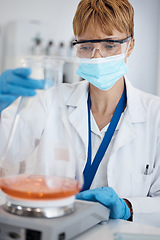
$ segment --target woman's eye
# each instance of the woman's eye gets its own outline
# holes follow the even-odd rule
[[[80,50],[86,51],[90,51],[91,49],[91,47],[87,46],[84,46],[80,47]]]
[[[83,50],[87,50],[89,48],[87,47],[82,47],[79,49]]]
[[[114,45],[108,44],[110,45],[106,45],[105,48],[110,50],[111,49],[115,48],[115,45]]]

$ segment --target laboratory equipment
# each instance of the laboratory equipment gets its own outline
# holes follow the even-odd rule
[[[56,55],[56,51],[54,41],[50,40],[47,45],[45,53],[47,54],[45,55],[50,55],[51,56]]]
[[[10,240],[14,239],[23,240],[64,240],[75,239],[75,237],[99,223],[106,223],[109,217],[109,210],[105,207],[99,203],[83,201],[76,200],[75,207],[75,211],[70,215],[52,219],[46,219],[38,218],[34,219],[30,217],[21,217],[5,212],[2,206],[0,208],[0,239]]]
[[[7,211],[19,215],[50,218],[66,215],[72,213],[75,208],[75,194],[79,192],[83,183],[83,179],[80,170],[77,157],[73,147],[73,142],[75,143],[73,128],[71,129],[63,99],[61,95],[61,86],[64,60],[49,58],[33,58],[29,59],[23,59],[22,63],[24,67],[30,67],[32,72],[30,77],[39,80],[45,79],[45,87],[46,91],[40,90],[34,98],[22,98],[18,107],[16,113],[9,135],[8,141],[5,149],[0,161],[1,169],[0,187],[2,191],[6,193],[6,202],[3,207]],[[45,96],[48,95],[49,103],[45,109]],[[43,112],[44,119],[39,119],[39,111]],[[32,155],[31,160],[29,155]],[[27,133],[27,138],[22,136],[26,136]],[[39,133],[37,137],[37,132]]]
[[[32,54],[35,55],[42,55],[43,51],[42,53],[42,39],[39,33],[37,33],[33,40],[34,41],[34,45],[32,47]]]

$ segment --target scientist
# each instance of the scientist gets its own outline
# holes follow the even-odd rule
[[[64,84],[64,97],[68,111],[69,118],[71,123],[76,130],[79,136],[79,159],[82,163],[85,183],[82,190],[76,198],[91,201],[97,201],[110,209],[110,217],[116,219],[132,220],[136,222],[149,224],[160,227],[160,111],[160,98],[143,92],[133,87],[125,75],[127,71],[127,59],[131,53],[134,47],[134,10],[128,0],[81,0],[78,6],[73,22],[73,28],[76,40],[72,43],[75,45],[80,63],[77,73],[85,80],[72,85]],[[43,88],[43,82],[34,80],[29,78],[29,69],[16,69],[3,72],[0,78],[0,99],[1,121],[5,123],[10,118],[6,118],[8,106],[19,96],[34,96],[35,90]],[[37,137],[31,130],[31,142],[29,139],[28,144],[35,143],[35,139],[39,139],[43,130],[43,126]]]

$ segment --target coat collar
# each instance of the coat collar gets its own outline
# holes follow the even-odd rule
[[[72,85],[71,83],[71,87],[70,90],[71,92],[67,95],[69,95],[67,100],[65,101],[67,106],[75,107],[76,110],[77,106],[79,108],[81,108],[88,97],[89,82],[85,80],[83,81],[82,81]]]
[[[126,77],[125,76],[125,81],[127,92],[127,104],[126,108],[124,112],[123,120],[120,124],[119,132],[117,134],[114,145],[112,150],[112,154],[111,155],[115,152],[120,148],[128,143],[132,141],[136,138],[136,133],[134,125],[137,123],[142,123],[146,121],[147,119],[147,115],[144,108],[141,97],[142,92],[139,90],[133,87]]]
[[[81,82],[77,84],[73,84],[74,89],[67,100],[66,103],[68,110],[69,118],[70,122],[72,125],[76,130],[81,139],[84,144],[85,148],[85,153],[87,157],[88,151],[88,111],[87,102],[88,96],[89,82],[84,80],[84,81]]]
[[[133,87],[131,83],[130,83],[126,77],[125,76],[125,80],[127,92],[127,107],[130,117],[132,123],[145,122],[147,119],[147,115],[143,105],[141,97],[142,93],[141,91]]]
[[[87,151],[88,141],[88,118],[87,105],[88,91],[89,85],[88,81],[84,81],[79,83],[72,86],[71,92],[66,102],[67,107],[71,109],[69,113],[69,118],[71,123],[77,131],[86,147],[86,151]],[[121,127],[128,128],[128,130],[124,132],[127,134],[122,134],[123,141],[116,140],[115,145],[116,150],[120,146],[131,140],[134,136],[133,123],[145,122],[147,118],[147,117],[141,98],[141,94],[143,93],[139,90],[133,87],[126,77],[125,76],[125,80],[127,92],[127,107],[125,115],[124,120]]]
[[[141,122],[146,121],[147,117],[143,104],[141,100],[141,96],[142,92],[139,90],[133,87],[132,85],[126,77],[125,76],[125,80],[127,92],[127,106],[131,119],[132,123]],[[87,101],[89,85],[88,81],[84,81],[77,84],[77,86],[73,88],[72,92],[66,102],[67,107],[68,106],[71,106],[77,108],[83,109],[83,110],[84,113],[83,104]]]

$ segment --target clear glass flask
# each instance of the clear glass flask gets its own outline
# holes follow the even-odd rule
[[[63,97],[63,86],[62,82],[63,76],[63,68],[64,60],[49,58],[22,59],[22,67],[31,67],[31,73],[30,77],[39,80],[45,79],[45,90],[38,90],[36,97],[26,98],[21,98],[12,125],[8,134],[8,138],[5,150],[0,160],[1,171],[0,184],[0,188],[7,196],[4,208],[10,212],[19,215],[51,218],[68,214],[74,211],[75,194],[79,192],[83,184],[83,180],[75,150],[76,139],[76,135],[74,131],[71,127],[68,119],[67,112]]]

